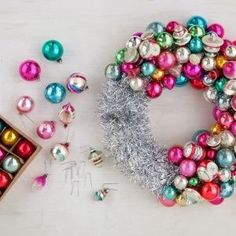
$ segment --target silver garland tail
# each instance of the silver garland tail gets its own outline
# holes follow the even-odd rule
[[[147,117],[149,100],[143,91],[136,92],[131,89],[126,78],[116,81],[109,78],[99,101],[99,115],[101,119],[101,123],[105,133],[104,141],[106,149],[110,152],[115,164],[125,175],[129,176],[131,180],[146,188],[155,194],[160,196],[164,185],[172,182],[177,173],[177,168],[167,161],[167,149],[156,142],[149,127],[149,118]]]

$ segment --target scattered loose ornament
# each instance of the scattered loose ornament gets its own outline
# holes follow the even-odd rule
[[[88,160],[92,162],[95,166],[100,167],[102,166],[103,162],[103,155],[102,151],[99,151],[93,148],[90,148],[90,150]]]
[[[32,186],[32,190],[39,190],[43,189],[46,185],[47,184],[47,180],[48,174],[44,174],[39,176],[38,176],[34,178]]]
[[[19,68],[19,72],[22,78],[27,81],[34,81],[40,79],[40,77],[41,69],[39,65],[36,61],[31,60],[27,60],[23,62],[22,62]]]
[[[31,112],[34,107],[34,103],[33,99],[29,96],[23,96],[19,98],[17,102],[17,109],[21,115],[22,114],[23,114]]]
[[[42,52],[45,58],[51,61],[56,61],[60,63],[62,62],[62,58],[64,51],[62,44],[59,41],[55,40],[50,40],[46,42],[45,42],[42,48]]]
[[[50,139],[54,134],[56,130],[55,126],[55,122],[53,121],[43,121],[37,128],[37,134],[40,138],[45,139]]]
[[[4,145],[9,146],[9,147],[14,145],[16,143],[20,136],[19,135],[15,130],[11,128],[8,128],[4,130],[1,136],[1,140]]]
[[[12,155],[8,155],[3,161],[2,166],[4,170],[11,174],[13,174],[17,172],[18,172],[21,167],[22,164],[21,163],[19,159]]]
[[[2,170],[0,170],[0,189],[1,191],[6,189],[11,182],[12,178],[8,173]]]
[[[15,154],[22,159],[26,161],[34,152],[35,150],[35,146],[29,141],[25,139],[23,139],[19,141],[16,145],[14,149]]]
[[[64,127],[67,127],[69,123],[70,124],[75,118],[75,110],[73,106],[72,107],[71,103],[68,103],[64,105],[63,104],[62,108],[59,112],[58,116],[61,122],[63,123]]]
[[[106,198],[107,194],[111,191],[115,191],[118,189],[109,188],[105,186],[108,184],[103,184],[102,188],[96,191],[95,192],[94,199],[97,201],[102,201]],[[114,182],[113,184],[115,184]]]
[[[61,162],[67,159],[69,155],[69,144],[67,143],[61,143],[54,145],[51,150],[51,152],[53,159]]]
[[[62,102],[65,98],[66,94],[66,90],[64,86],[62,84],[58,83],[50,83],[46,88],[44,94],[46,99],[50,102],[55,104],[58,103]]]
[[[66,86],[67,88],[71,93],[78,94],[82,92],[89,87],[87,85],[87,81],[86,77],[79,73],[74,73],[70,75],[66,82]]]

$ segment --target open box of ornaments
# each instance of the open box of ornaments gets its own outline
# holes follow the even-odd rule
[[[30,138],[17,129],[4,118],[0,115],[0,200],[1,200],[23,172],[39,151],[40,151],[41,147]]]

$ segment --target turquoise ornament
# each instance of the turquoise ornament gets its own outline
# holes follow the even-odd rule
[[[164,198],[169,200],[173,200],[175,199],[177,195],[177,191],[174,187],[170,185],[171,186],[165,186],[163,190],[162,194]]]
[[[50,83],[46,88],[44,94],[46,99],[50,102],[55,104],[58,103],[62,102],[65,98],[66,94],[66,90],[64,86],[62,84],[58,83]]]
[[[5,121],[4,123],[1,119],[0,122],[0,134],[6,125],[5,124]]]
[[[188,46],[191,52],[194,53],[198,53],[202,52],[203,48],[203,44],[201,39],[199,37],[195,37],[191,39]]]
[[[217,91],[218,92],[224,93],[222,92],[224,92],[224,88],[226,84],[228,81],[228,79],[224,77],[221,77],[217,79],[214,86],[215,86],[215,87]]]
[[[177,87],[181,87],[185,86],[188,82],[188,78],[181,74],[180,76],[176,78],[176,82],[175,86]]]
[[[144,62],[141,67],[141,71],[144,76],[151,76],[154,72],[156,69],[155,65],[149,62]]]
[[[232,196],[232,195],[234,191],[234,184],[229,182],[225,182],[227,183],[222,183],[220,186],[220,196],[223,198],[227,198],[231,196]]]
[[[21,167],[21,163],[20,163],[19,159],[12,155],[8,155],[4,160],[2,164],[3,169],[9,173],[13,174],[17,172]]]
[[[216,158],[216,161],[219,166],[223,168],[230,168],[235,162],[235,156],[234,152],[231,149],[225,148],[221,149],[217,152]]]
[[[194,16],[190,18],[187,22],[187,26],[188,28],[194,25],[200,26],[204,28],[205,30],[207,27],[207,23],[205,19],[203,17],[199,16]]]
[[[156,35],[164,31],[164,26],[159,22],[153,22],[151,23],[147,26],[146,31],[150,31],[154,33]]]
[[[115,64],[108,64],[105,69],[105,77],[109,79],[118,80],[122,79],[121,78],[121,73],[120,66]]]
[[[61,59],[64,52],[64,50],[62,44],[58,41],[54,40],[50,40],[46,42],[45,43],[42,48],[42,52],[45,58],[51,61],[55,61],[60,62],[63,60]]]

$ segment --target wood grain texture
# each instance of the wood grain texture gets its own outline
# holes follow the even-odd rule
[[[113,60],[114,52],[122,46],[131,33],[143,30],[150,21],[157,20],[166,23],[173,19],[183,22],[192,15],[200,14],[204,16],[211,22],[220,22],[225,26],[227,38],[235,39],[236,31],[235,25],[235,0],[177,0],[121,0],[117,1],[111,0],[59,0],[14,0],[8,1],[0,0],[0,80],[1,84],[0,103],[0,113],[5,116],[18,127],[23,127],[22,120],[16,113],[15,102],[20,95],[31,95],[36,100],[36,108],[30,116],[37,122],[46,119],[55,119],[60,106],[47,103],[43,97],[43,90],[48,83],[54,81],[63,82],[70,73],[79,71],[87,75],[90,89],[85,93],[78,96],[69,94],[66,99],[74,103],[77,110],[77,119],[73,126],[75,133],[71,150],[71,159],[86,160],[85,155],[79,151],[79,147],[85,145],[92,145],[98,148],[102,148],[101,140],[102,134],[96,114],[96,101],[104,83],[105,79],[103,75],[104,66]],[[70,196],[70,187],[64,184],[64,176],[61,165],[55,164],[52,169],[48,187],[43,191],[34,193],[30,192],[30,185],[34,176],[42,173],[44,158],[49,156],[48,151],[51,145],[62,140],[66,135],[62,127],[58,130],[55,138],[49,142],[38,140],[34,133],[34,125],[23,119],[26,127],[25,132],[41,143],[44,149],[32,163],[6,197],[0,204],[0,234],[6,236],[51,236],[55,235],[60,236],[105,236],[182,235],[222,235],[227,228],[227,236],[233,235],[235,227],[235,214],[236,210],[235,197],[218,207],[213,207],[207,204],[200,205],[183,209],[178,207],[167,209],[158,204],[156,198],[130,182],[113,167],[110,158],[106,159],[104,167],[100,169],[88,165],[87,170],[92,173],[94,189],[99,187],[103,182],[119,182],[119,191],[110,194],[104,202],[94,202],[92,198],[92,189],[88,186],[81,188],[80,197]],[[201,94],[188,88],[184,88],[164,93],[162,97],[150,103],[150,116],[153,133],[161,142],[169,144],[178,143],[184,143],[191,135],[195,129],[208,127],[212,121],[210,117],[211,106],[204,101]],[[63,42],[65,49],[64,63],[60,65],[48,62],[43,58],[40,51],[42,43],[49,38],[54,38]],[[18,74],[18,66],[23,59],[31,58],[37,60],[42,65],[42,77],[40,82],[28,83],[21,80]]]

